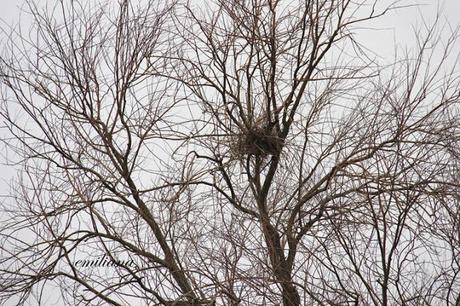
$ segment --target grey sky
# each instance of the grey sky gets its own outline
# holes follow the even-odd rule
[[[420,4],[418,7],[404,8],[400,10],[391,12],[377,21],[368,24],[373,29],[362,29],[359,36],[363,43],[380,56],[382,60],[387,60],[391,61],[395,43],[402,48],[405,46],[410,47],[414,45],[414,27],[417,28],[421,26],[424,20],[429,24],[433,22],[437,11],[441,11],[442,19],[454,28],[460,24],[460,0],[419,0],[415,1],[409,0],[404,0],[399,2],[401,5]],[[22,0],[1,0],[0,19],[0,26],[2,30],[0,33],[0,47],[1,49],[6,38],[4,34],[8,32],[8,25],[13,25],[18,23],[21,15]],[[0,145],[0,195],[5,195],[8,190],[8,180],[15,174],[11,167],[2,165],[4,157],[4,147]],[[21,24],[27,25],[30,20],[27,20],[27,14],[22,14]],[[381,7],[392,1],[386,0],[378,0]],[[5,135],[5,131],[0,128],[0,138]],[[446,27],[446,35],[448,35],[448,27]],[[0,121],[0,127],[3,125]],[[43,0],[39,2],[47,2]]]
[[[458,25],[460,22],[459,14],[460,10],[460,1],[456,0],[401,0],[398,5],[403,6],[408,5],[419,4],[415,7],[407,8],[392,12],[388,14],[377,22],[373,21],[372,26],[381,28],[378,32],[372,31],[373,33],[366,37],[371,46],[387,46],[392,43],[393,37],[399,43],[403,43],[412,37],[412,30],[410,26],[419,25],[421,20],[420,16],[429,21],[434,19],[437,11],[440,10],[444,19],[454,26]],[[18,22],[21,11],[21,7],[23,4],[23,0],[2,0],[0,12],[1,27],[4,29],[6,24],[14,24]],[[384,7],[387,3],[396,2],[393,0],[378,0],[379,6]],[[21,23],[27,22],[27,15],[22,14]],[[48,2],[43,0],[37,2]]]
[[[405,6],[417,4],[419,6],[404,8],[390,12],[382,18],[369,22],[369,29],[363,28],[359,33],[359,40],[369,49],[375,51],[382,61],[392,61],[395,48],[395,43],[400,48],[415,46],[414,28],[420,28],[424,21],[431,24],[435,18],[438,11],[441,13],[441,22],[448,24],[453,28],[460,25],[460,0],[401,0],[398,5]],[[25,31],[30,23],[30,17],[25,13],[21,13],[21,7],[24,7],[24,0],[1,0],[0,17],[0,48],[2,48],[6,38],[5,34],[9,32],[9,25],[17,25],[19,21]],[[8,191],[8,185],[7,183],[14,174],[11,168],[3,165],[4,155],[5,151],[3,146],[0,146],[0,196],[5,195]],[[378,0],[378,6],[381,8],[395,0]],[[448,35],[450,27],[446,26],[443,34]],[[0,136],[4,136],[5,131],[0,128]],[[48,0],[39,0],[37,1],[45,4]]]

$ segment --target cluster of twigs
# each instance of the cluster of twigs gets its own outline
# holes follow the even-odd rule
[[[266,157],[270,155],[278,155],[283,145],[283,139],[278,134],[275,129],[271,128],[267,125],[255,125],[239,133],[239,134],[231,136],[229,143],[230,152],[233,157],[239,159],[249,155],[252,155],[260,157]]]

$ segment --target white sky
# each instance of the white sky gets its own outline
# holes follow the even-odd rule
[[[434,19],[439,10],[443,21],[449,24],[454,28],[460,25],[460,0],[399,0],[399,5],[403,6],[408,5],[418,4],[417,7],[404,8],[399,10],[390,12],[385,16],[377,20],[374,20],[369,23],[369,29],[364,29],[360,32],[359,39],[364,42],[367,47],[377,53],[384,62],[386,60],[391,61],[395,50],[395,44],[401,48],[413,46],[415,41],[413,28],[419,28],[423,20],[427,21],[429,25]],[[24,0],[0,0],[0,45],[0,49],[2,48],[6,38],[4,34],[9,32],[8,28],[12,25],[16,25],[20,22],[25,30],[30,22],[30,17],[25,13],[21,13],[21,9],[24,5]],[[13,171],[1,164],[4,159],[4,147],[0,145],[0,198],[8,191],[8,182],[13,174]],[[382,7],[396,0],[377,0],[379,6]],[[1,127],[3,125],[0,121],[0,138],[4,135],[4,131]],[[50,0],[36,0],[37,2],[46,3],[54,3]],[[446,27],[445,35],[449,34]],[[118,1],[113,0],[115,4]]]
[[[362,29],[359,36],[360,41],[364,42],[367,47],[377,53],[383,61],[387,60],[392,61],[395,48],[395,44],[401,48],[413,46],[415,41],[414,36],[414,27],[419,28],[424,19],[429,25],[434,19],[437,12],[440,12],[443,21],[450,25],[454,28],[460,25],[460,0],[400,0],[398,5],[402,5],[420,4],[416,7],[404,8],[399,10],[390,12],[385,16],[369,23],[369,29]],[[0,51],[6,39],[5,34],[9,32],[9,26],[17,25],[20,20],[24,30],[31,21],[26,13],[21,13],[21,8],[24,4],[24,0],[0,0],[0,43]],[[8,182],[14,174],[10,167],[3,166],[5,148],[0,143],[0,201],[2,201],[2,196],[8,192]],[[394,2],[394,0],[377,0],[380,7],[384,7],[388,3]],[[4,123],[0,122],[0,137],[4,137],[5,131],[1,127]],[[52,0],[38,0],[38,2],[45,3]],[[447,26],[444,35],[449,35]],[[115,4],[117,0],[113,0]]]
[[[399,0],[398,5],[403,6],[408,5],[419,4],[415,7],[407,8],[392,12],[377,21],[373,21],[369,26],[380,29],[377,31],[369,31],[365,37],[369,44],[370,48],[382,51],[389,47],[393,49],[392,45],[394,41],[403,45],[407,43],[410,45],[413,31],[411,27],[419,25],[421,20],[420,16],[429,21],[434,19],[437,11],[440,11],[444,19],[454,27],[460,24],[460,0]],[[24,0],[0,0],[0,28],[6,29],[5,24],[17,24],[20,18],[21,10]],[[380,7],[384,7],[388,3],[395,2],[395,0],[377,0]],[[27,14],[22,14],[21,23],[27,23]],[[38,2],[47,2],[47,0],[39,0]],[[85,0],[89,2],[95,0]],[[118,1],[113,0],[115,4]]]
[[[390,12],[387,16],[368,24],[373,30],[364,30],[360,37],[369,49],[373,50],[384,59],[391,61],[394,50],[395,43],[401,47],[411,47],[414,43],[413,27],[419,27],[424,18],[429,23],[434,20],[437,11],[440,11],[443,19],[453,27],[460,25],[460,0],[404,0],[399,3],[403,5],[418,3],[419,7],[406,8],[394,12]],[[21,12],[20,8],[23,2],[22,0],[0,0],[0,28],[4,31],[0,31],[0,48],[2,48],[5,40],[4,32],[8,32],[8,25],[17,24],[20,18]],[[0,201],[6,200],[2,196],[8,192],[8,182],[14,174],[11,167],[1,165],[4,158],[4,147],[0,145]],[[21,23],[26,25],[31,21],[27,19],[27,14],[22,14]],[[380,6],[390,2],[390,0],[378,0]],[[0,128],[0,137],[4,136],[5,132]],[[2,213],[0,210],[0,221]],[[0,127],[4,123],[0,122]]]

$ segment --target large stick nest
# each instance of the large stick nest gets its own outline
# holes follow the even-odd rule
[[[235,158],[241,158],[245,156],[250,155],[265,157],[269,155],[278,155],[283,145],[283,139],[276,133],[275,129],[266,127],[254,126],[232,137],[230,144],[230,151]]]

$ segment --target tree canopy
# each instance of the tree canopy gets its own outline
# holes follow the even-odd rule
[[[105,3],[82,1],[61,1],[44,9],[30,0],[27,7],[34,21],[31,29],[13,31],[0,58],[0,114],[9,134],[3,138],[21,171],[10,197],[3,199],[0,238],[0,305],[13,301],[19,305],[46,302],[48,288],[59,288],[63,302],[72,305],[460,305],[459,111],[458,30],[437,22],[420,27],[413,46],[391,63],[382,63],[357,35],[381,16],[400,7],[397,2],[382,8],[376,1],[328,0],[291,0],[121,1]]]

